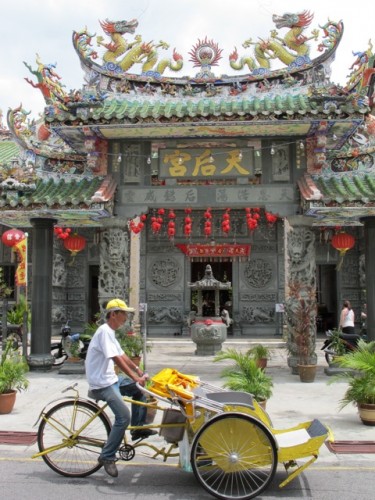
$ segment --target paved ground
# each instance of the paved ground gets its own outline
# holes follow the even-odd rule
[[[273,395],[267,404],[267,410],[271,417],[275,428],[287,428],[316,417],[331,428],[337,440],[375,440],[375,428],[363,425],[359,419],[356,408],[351,406],[339,412],[338,408],[340,399],[345,392],[346,384],[342,382],[328,385],[330,378],[324,372],[326,364],[318,342],[318,372],[314,383],[301,383],[298,376],[291,374],[287,364],[287,353],[278,337],[266,341],[272,351],[272,359],[268,362],[267,373],[272,376],[274,383]],[[77,382],[82,396],[87,395],[87,383],[84,374],[59,374],[56,370],[48,373],[36,372],[29,372],[30,385],[28,390],[18,395],[14,410],[9,415],[0,415],[0,431],[36,431],[33,427],[43,407],[48,403],[63,396],[61,391],[71,384]],[[190,339],[183,337],[173,337],[166,339],[152,339],[152,352],[146,355],[147,370],[151,375],[168,366],[185,373],[198,375],[202,380],[220,386],[223,382],[219,375],[225,363],[213,363],[213,356],[195,356],[195,345]],[[319,462],[326,461],[337,463],[345,462],[345,455],[334,455],[323,445]],[[242,350],[246,350],[258,341],[230,339],[225,343],[224,347],[235,347]],[[355,456],[372,464],[374,455],[364,454]],[[10,450],[10,445],[0,445],[0,451]]]

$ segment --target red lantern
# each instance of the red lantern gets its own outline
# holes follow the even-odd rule
[[[9,230],[8,230],[2,234],[2,243],[7,246],[12,247],[21,241],[25,238],[25,234],[21,231],[17,229],[11,229]]]
[[[339,251],[339,260],[336,268],[339,272],[341,269],[344,257],[347,251],[353,248],[355,244],[355,240],[354,236],[344,232],[340,232],[335,234],[332,238],[331,243],[333,247]]]
[[[86,245],[86,239],[82,236],[81,236],[76,233],[72,235],[69,235],[64,241],[64,247],[71,252],[71,256],[74,258],[77,254],[78,253],[84,249]]]
[[[62,228],[58,226],[55,226],[54,229],[54,233],[58,239],[66,240],[65,239],[69,236],[71,232],[71,228]]]

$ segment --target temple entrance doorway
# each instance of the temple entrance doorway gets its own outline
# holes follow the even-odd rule
[[[317,264],[317,271],[316,281],[317,285],[317,303],[318,307],[317,316],[317,333],[324,333],[329,329],[335,328],[338,324],[337,313],[337,278],[336,269],[334,264]]]
[[[205,269],[207,264],[211,265],[214,278],[221,282],[232,282],[232,261],[224,262],[209,262],[206,261],[202,262],[191,262],[191,277],[190,281],[193,283],[202,279],[204,276]],[[215,316],[215,305],[214,290],[207,290],[203,298],[203,308],[202,310],[203,316]],[[225,307],[232,318],[232,289],[227,290],[220,290],[220,310]],[[192,291],[191,296],[191,310],[196,310],[197,298],[197,291]]]

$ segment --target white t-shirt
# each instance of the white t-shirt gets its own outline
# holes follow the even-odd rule
[[[106,323],[99,327],[90,342],[85,363],[86,376],[89,384],[90,389],[98,389],[107,387],[112,385],[118,381],[118,377],[114,370],[114,366],[113,357],[122,355],[123,351],[115,336],[115,331]]]
[[[349,309],[345,315],[344,313],[344,315],[341,327],[343,328],[348,326],[353,327],[354,325],[354,312],[351,308],[350,311]]]

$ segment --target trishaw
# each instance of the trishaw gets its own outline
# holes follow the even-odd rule
[[[274,478],[278,463],[282,463],[289,475],[281,482],[280,487],[285,486],[317,459],[320,448],[327,438],[332,439],[329,429],[318,420],[307,421],[290,428],[281,430],[275,429],[267,413],[248,393],[229,391],[204,382],[195,376],[183,374],[171,368],[165,368],[152,378],[145,392],[156,399],[146,405],[161,412],[160,422],[148,424],[147,428],[158,429],[161,437],[141,439],[130,445],[125,432],[124,443],[118,453],[120,459],[128,461],[135,457],[137,447],[146,446],[151,450],[152,458],[162,457],[164,462],[173,456],[183,469],[192,471],[203,488],[216,498],[242,500],[254,498],[267,488]],[[85,477],[97,471],[101,466],[97,461],[101,448],[106,440],[111,427],[111,422],[105,410],[107,405],[80,397],[75,385],[64,390],[75,390],[75,395],[51,402],[42,411],[39,417],[38,442],[39,451],[32,458],[42,457],[49,467],[58,473],[70,477]],[[303,459],[299,466],[296,461]],[[125,401],[134,401],[124,397]]]

